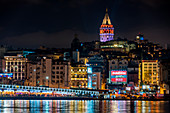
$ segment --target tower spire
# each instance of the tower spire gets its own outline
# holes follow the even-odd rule
[[[108,8],[106,8],[106,13],[108,13]]]
[[[106,8],[106,13],[102,23],[102,25],[111,25],[111,23],[108,13],[108,8]]]
[[[101,26],[100,29],[100,41],[103,42],[110,41],[114,39],[114,28],[112,24],[111,23],[108,13],[108,8],[106,8],[106,12]]]

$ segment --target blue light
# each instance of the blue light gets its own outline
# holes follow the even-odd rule
[[[92,75],[88,75],[88,88],[92,88]]]
[[[144,38],[142,37],[140,37],[140,40],[144,40]]]
[[[86,66],[90,66],[91,65],[86,63]]]
[[[120,90],[119,89],[118,94],[120,94]]]
[[[92,67],[87,67],[87,72],[88,74],[92,74]]]
[[[112,33],[102,33],[104,34],[99,34],[102,35],[115,35]]]
[[[13,73],[0,73],[0,77],[13,77]]]

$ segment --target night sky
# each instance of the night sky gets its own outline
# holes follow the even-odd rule
[[[65,47],[70,47],[75,33],[77,33],[80,41],[86,41],[99,40],[99,28],[101,24],[104,17],[106,8],[108,8],[109,15],[112,23],[115,29],[115,37],[126,38],[131,40],[135,39],[135,36],[140,32],[144,34],[144,38],[154,42],[162,44],[164,46],[165,43],[170,43],[170,39],[169,35],[170,31],[170,4],[169,0],[0,0],[0,44],[6,45],[10,45],[16,47],[37,48],[41,45],[58,48]]]

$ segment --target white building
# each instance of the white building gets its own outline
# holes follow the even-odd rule
[[[18,80],[25,80],[26,74],[26,66],[27,58],[25,58],[21,55],[23,54],[10,53],[10,54],[5,55],[3,60],[2,61],[2,71],[5,73],[13,73],[13,79]]]

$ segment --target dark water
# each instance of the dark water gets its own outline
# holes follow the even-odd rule
[[[123,101],[115,100],[111,101],[107,100],[99,101],[101,100],[0,100],[0,112],[3,113],[25,113],[29,112],[34,113],[60,113],[58,112],[67,113],[94,113],[92,112],[99,113],[106,113],[110,112],[115,113],[119,112],[120,113],[145,113],[151,112],[156,113],[170,113],[170,105],[169,101]]]

